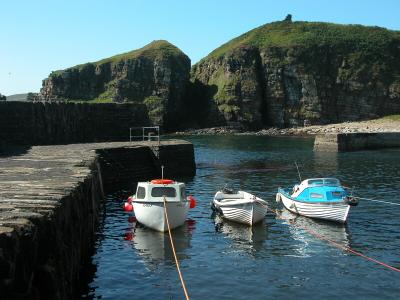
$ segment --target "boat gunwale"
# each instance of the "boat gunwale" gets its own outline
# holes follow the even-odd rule
[[[238,191],[237,193],[231,194],[226,194],[222,192],[223,196],[235,195],[239,195],[240,193],[244,196],[243,197],[237,198],[233,198],[225,197],[227,198],[216,199],[215,197],[220,191],[219,191],[214,195],[213,202],[218,202],[216,203],[220,206],[231,206],[248,204],[252,204],[257,203],[264,206],[268,206],[268,202],[256,196],[255,195],[245,191]],[[238,202],[239,203],[234,203],[234,202]]]
[[[138,199],[140,200],[135,199],[131,201],[133,202],[131,203],[142,203],[144,204],[159,203],[163,204],[165,202],[162,200],[155,200],[155,201],[146,199],[148,200]],[[167,203],[189,203],[189,201],[187,200],[174,200],[176,199],[169,200],[166,196],[165,201]]]
[[[228,203],[224,202],[219,201],[221,200],[214,199],[218,204],[220,206],[233,206],[249,204],[254,204],[267,205],[267,203],[265,200],[259,199],[231,199],[233,200]],[[230,199],[223,199],[226,200],[232,200]],[[233,203],[236,202],[238,203]]]

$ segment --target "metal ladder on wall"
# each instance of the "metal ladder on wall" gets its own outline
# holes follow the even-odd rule
[[[131,127],[130,130],[130,142],[134,141],[138,141],[149,142],[149,146],[156,157],[159,159],[160,149],[160,126],[154,126],[150,127]]]

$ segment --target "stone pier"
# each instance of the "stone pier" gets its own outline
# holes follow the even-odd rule
[[[12,155],[0,156],[0,299],[76,299],[81,266],[90,255],[93,248],[94,235],[101,211],[105,188],[109,190],[133,184],[140,180],[146,180],[160,176],[160,166],[165,165],[165,177],[190,176],[195,175],[195,167],[193,145],[185,141],[171,140],[162,143],[159,148],[157,144],[147,143],[105,143],[50,146],[40,146],[21,148]]]
[[[314,146],[314,151],[337,151],[341,152],[373,149],[392,148],[400,148],[400,132],[383,132],[381,133],[349,133],[345,134],[343,133],[335,134],[317,135],[315,139]]]

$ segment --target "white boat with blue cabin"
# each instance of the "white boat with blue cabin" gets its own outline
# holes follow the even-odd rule
[[[353,197],[349,195],[345,188],[341,184],[339,180],[335,178],[313,178],[302,181],[299,185],[295,185],[292,189],[279,188],[275,199],[282,202],[286,209],[292,212],[303,216],[320,219],[345,223],[349,213],[350,207],[357,205],[357,201]]]

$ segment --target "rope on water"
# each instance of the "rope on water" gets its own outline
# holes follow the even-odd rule
[[[341,244],[323,236],[311,229],[306,226],[290,222],[290,224],[294,225],[302,229],[306,230],[306,231],[319,239],[327,242],[339,249],[349,252],[356,255],[373,262],[385,267],[393,271],[398,272],[400,273],[400,269],[389,265],[383,262],[373,258],[367,256],[349,247],[341,245]],[[277,215],[277,212],[274,210],[269,208],[270,211]]]
[[[378,202],[388,204],[400,206],[400,203],[394,203],[392,202],[379,200],[367,198],[358,197],[354,197],[354,198],[362,200],[369,201]]]
[[[179,262],[177,257],[173,240],[169,222],[167,209],[165,196],[164,198],[163,196],[164,210],[165,216],[167,223],[168,230],[170,242],[175,261],[179,276],[185,295],[186,299],[188,300],[190,299],[187,291],[186,286],[184,281],[183,276],[181,272]]]

